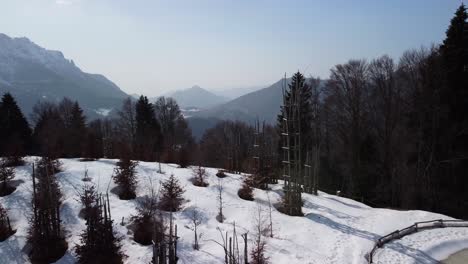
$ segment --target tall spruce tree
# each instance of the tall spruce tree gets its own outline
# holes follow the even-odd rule
[[[161,137],[161,130],[160,125],[155,116],[153,105],[149,102],[147,96],[141,96],[136,104],[136,140],[135,155],[138,159],[143,160],[154,160],[156,152],[162,142]]]
[[[455,13],[446,32],[446,38],[441,46],[440,51],[442,58],[442,62],[445,73],[446,83],[441,90],[440,100],[441,102],[441,118],[439,128],[439,133],[441,136],[437,145],[437,154],[439,155],[438,172],[437,170],[439,195],[437,208],[443,208],[443,213],[453,214],[453,212],[461,212],[467,206],[468,196],[464,186],[468,186],[468,180],[466,176],[466,171],[468,171],[468,21],[467,23],[468,16],[466,7],[462,3]],[[466,212],[463,216],[467,216]]]
[[[78,103],[79,102],[74,102],[71,112],[70,119],[67,125],[68,135],[66,142],[68,143],[69,147],[69,153],[66,153],[71,157],[80,157],[83,153],[84,143],[86,139],[86,119],[81,108]]]
[[[311,140],[312,138],[311,136],[313,131],[311,125],[313,120],[312,101],[312,91],[311,87],[301,72],[296,72],[293,76],[289,85],[285,92],[285,103],[289,104],[291,100],[291,95],[298,89],[299,104],[300,114],[300,124],[301,146],[301,156],[305,158],[310,145],[312,144]],[[278,133],[282,133],[281,132],[284,122],[282,121],[285,116],[287,116],[286,109],[282,108],[277,118]],[[281,160],[282,154],[283,140],[281,136],[279,137],[278,152],[278,156]],[[302,159],[301,163],[304,164],[304,159]]]
[[[35,124],[33,135],[35,151],[38,154],[49,157],[53,159],[60,157],[64,155],[64,143],[66,139],[64,137],[65,123],[56,105],[48,102],[36,104],[33,109],[33,117]]]
[[[31,136],[32,132],[26,119],[17,104],[14,98],[10,93],[4,94],[0,103],[0,156],[8,156],[13,166],[14,165],[18,165],[21,161],[22,156],[26,155],[31,145]]]

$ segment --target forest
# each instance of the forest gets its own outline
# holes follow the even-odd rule
[[[300,193],[317,194],[318,190],[360,201],[373,207],[407,210],[412,209],[432,211],[463,219],[468,219],[468,43],[468,25],[466,8],[462,4],[452,19],[442,44],[407,50],[398,60],[385,55],[369,59],[353,59],[331,67],[329,79],[323,80],[297,72],[291,76],[291,83],[285,80],[283,106],[278,109],[278,123],[269,124],[259,120],[252,124],[236,121],[221,121],[196,141],[176,101],[162,96],[152,103],[145,95],[136,100],[129,98],[123,101],[117,117],[88,120],[78,102],[68,98],[58,102],[41,102],[36,104],[30,117],[24,116],[11,93],[4,94],[0,103],[0,196],[8,195],[15,190],[9,183],[14,177],[12,167],[23,165],[24,156],[41,156],[35,168],[34,198],[29,242],[34,246],[30,257],[38,262],[55,259],[67,249],[60,225],[60,191],[52,175],[61,170],[59,158],[78,158],[84,162],[102,158],[119,159],[113,177],[118,186],[120,199],[128,200],[136,197],[134,171],[137,161],[174,163],[183,168],[193,166],[197,186],[205,185],[203,167],[219,168],[219,173],[250,173],[239,192],[240,197],[247,200],[252,198],[252,188],[267,189],[270,183],[285,182],[285,194],[296,193],[298,197],[285,195],[282,211],[287,214],[300,215]],[[119,259],[118,239],[113,236],[109,199],[88,186],[80,192],[88,227],[82,235],[83,244],[77,248],[81,263],[86,263],[97,252],[103,252],[103,259]],[[181,194],[184,190],[174,177],[164,185],[165,192],[158,203],[149,197],[142,206],[135,222],[141,244],[150,244],[155,235],[160,241],[170,239],[165,245],[173,256],[177,228],[157,217],[153,218],[156,207],[170,213],[179,210]],[[6,211],[0,204],[0,241],[13,233]],[[261,242],[251,255],[260,263],[264,263]],[[297,187],[288,187],[286,183],[291,181]],[[55,241],[44,247],[44,240]],[[198,222],[194,215],[194,229]],[[290,163],[294,166],[293,176]]]

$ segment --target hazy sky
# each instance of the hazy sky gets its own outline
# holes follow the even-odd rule
[[[0,0],[0,31],[14,37],[24,36],[47,49],[61,50],[67,58],[72,59],[83,71],[104,74],[128,93],[143,93],[151,96],[175,89],[187,88],[196,85],[206,88],[215,89],[268,85],[280,79],[286,71],[288,75],[300,69],[308,76],[312,75],[327,78],[331,67],[352,58],[372,58],[385,54],[398,58],[404,50],[441,42],[453,13],[460,4],[461,0],[322,0],[287,1],[271,0],[195,0],[189,1],[169,0],[165,1],[153,0]]]

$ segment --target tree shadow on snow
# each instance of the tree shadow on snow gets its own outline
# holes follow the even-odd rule
[[[340,203],[346,206],[358,209],[365,209],[363,210],[369,209],[368,207],[364,206],[357,205],[353,204],[347,203],[338,199],[331,197],[326,197],[326,199],[332,200],[336,202]]]
[[[330,208],[312,203],[308,201],[304,201],[304,207],[306,208],[313,209],[318,211],[327,213],[341,219],[355,219],[356,217]]]
[[[407,246],[400,244],[402,243],[395,242],[394,243],[390,243],[386,245],[385,244],[385,248],[391,249],[395,251],[405,255],[415,260],[415,263],[422,264],[431,264],[440,263],[440,262],[430,256],[426,253],[420,250]]]
[[[312,213],[305,216],[308,219],[317,223],[325,225],[331,228],[341,232],[345,234],[347,234],[363,238],[368,240],[375,241],[380,237],[379,235],[366,231],[358,229],[355,228],[344,224],[338,223],[324,216],[318,215]]]
[[[0,244],[0,257],[1,255],[0,263],[22,264],[27,262],[27,258],[26,254],[24,254],[20,248],[19,243],[16,236],[12,236],[5,241],[1,243]]]

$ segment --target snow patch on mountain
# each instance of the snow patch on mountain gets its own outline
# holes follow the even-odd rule
[[[113,110],[112,108],[108,109],[104,108],[98,108],[100,109],[96,109],[95,112],[100,115],[106,117],[107,117],[112,110]]]

